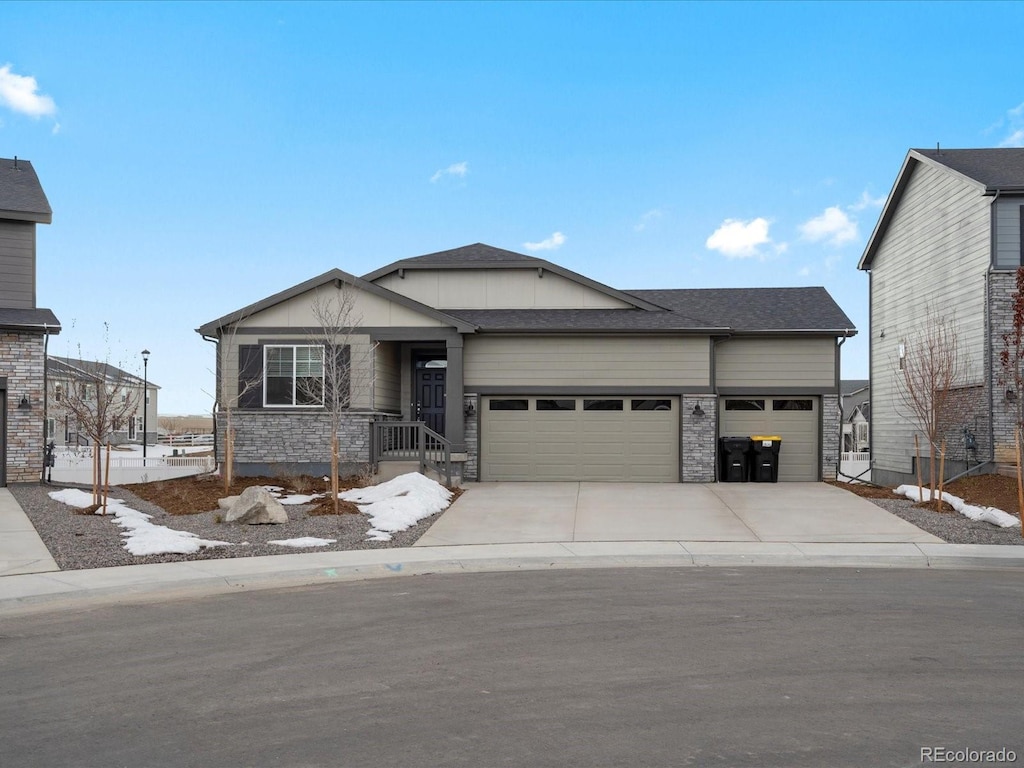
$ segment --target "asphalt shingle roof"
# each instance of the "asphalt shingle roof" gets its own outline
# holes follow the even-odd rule
[[[19,214],[19,218],[48,224],[52,219],[52,211],[32,164],[27,160],[0,158],[0,219],[4,212]]]
[[[509,330],[536,331],[617,331],[698,330],[706,332],[710,330],[721,329],[721,325],[691,319],[680,313],[668,311],[653,311],[638,309],[496,309],[492,310],[468,309],[447,309],[443,312],[473,324],[485,331]]]
[[[55,316],[52,310],[43,308],[26,309],[0,308],[0,328],[7,328],[25,330],[43,331],[56,334],[61,330],[60,322]]]
[[[627,293],[717,326],[727,326],[737,331],[789,330],[794,331],[825,331],[852,330],[856,327],[823,287],[797,288],[663,289],[631,290]]]
[[[544,263],[544,260],[481,243],[475,243],[470,245],[401,260],[389,266],[393,268],[399,265],[432,266],[465,264],[470,267],[482,263],[535,262]]]
[[[988,148],[986,149],[917,149],[913,151],[979,182],[991,189],[1024,187],[1024,148]]]

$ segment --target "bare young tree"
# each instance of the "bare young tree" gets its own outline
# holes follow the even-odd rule
[[[898,396],[924,434],[929,447],[929,486],[932,498],[939,504],[935,489],[940,481],[937,470],[937,452],[941,451],[939,440],[943,430],[942,420],[952,400],[954,387],[964,382],[967,369],[967,360],[961,351],[958,326],[953,316],[941,315],[933,306],[928,306],[916,331],[902,345],[895,369]]]
[[[145,406],[145,394],[142,390],[141,381],[106,361],[91,361],[67,358],[57,358],[62,367],[51,376],[48,396],[55,410],[75,422],[79,431],[87,437],[93,445],[93,503],[102,503],[102,488],[106,485],[107,475],[101,460],[101,447],[110,441],[113,433],[125,428],[129,419]]]
[[[1002,349],[999,356],[1001,371],[998,381],[1001,386],[1009,387],[1014,393],[1015,420],[1016,472],[1018,491],[1018,511],[1022,524],[1021,530],[1024,537],[1024,470],[1021,459],[1020,447],[1024,440],[1024,267],[1019,267],[1016,273],[1016,290],[1011,296],[1012,321],[1010,330],[1002,334]]]
[[[309,403],[322,402],[329,420],[331,447],[331,488],[335,515],[339,510],[339,468],[341,461],[340,430],[344,414],[348,411],[354,394],[366,391],[372,393],[375,344],[356,344],[362,317],[356,313],[356,292],[345,283],[333,288],[320,288],[314,294],[310,307],[316,326],[306,332],[311,346],[320,350],[319,369],[322,379],[314,375],[297,380],[297,387]]]

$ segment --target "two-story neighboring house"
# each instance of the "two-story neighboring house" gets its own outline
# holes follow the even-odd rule
[[[93,414],[100,386],[109,400],[109,412],[110,428],[104,439],[116,445],[128,442],[142,443],[144,428],[147,444],[155,444],[158,430],[158,385],[108,363],[55,356],[47,356],[47,371],[49,402],[47,425],[47,439],[59,446],[82,446],[91,444],[87,431],[79,421],[81,417]],[[147,394],[143,405],[143,390],[145,386]]]
[[[1011,326],[1011,296],[1015,289],[1015,272],[1024,262],[1024,148],[992,149],[913,149],[908,152],[858,266],[869,272],[870,304],[871,445],[874,481],[888,484],[909,481],[916,475],[914,433],[921,433],[899,395],[900,367],[912,338],[930,311],[956,320],[960,354],[966,358],[966,376],[955,386],[949,411],[942,415],[942,428],[947,444],[947,475],[978,461],[1014,461],[1013,424],[1017,398],[1023,395],[999,384],[1002,374],[999,359],[1003,335]]]
[[[0,484],[38,480],[42,472],[44,457],[45,393],[45,368],[46,346],[49,335],[59,333],[60,325],[52,310],[36,307],[36,225],[52,223],[52,211],[32,164],[25,160],[0,158]]]

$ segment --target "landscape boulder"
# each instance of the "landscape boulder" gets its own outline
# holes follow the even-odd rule
[[[280,503],[266,488],[259,486],[253,486],[246,489],[232,505],[225,518],[226,522],[236,522],[242,524],[279,524],[288,522],[287,514],[284,508]]]

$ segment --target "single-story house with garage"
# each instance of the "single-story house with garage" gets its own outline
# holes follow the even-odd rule
[[[252,475],[288,469],[322,474],[330,461],[329,423],[323,397],[324,360],[323,330],[312,307],[333,294],[349,296],[351,320],[344,329],[345,359],[351,365],[341,422],[343,458],[352,465],[376,464],[415,438],[401,437],[400,428],[438,437],[454,473],[463,480],[715,482],[718,436],[781,435],[779,481],[815,481],[834,478],[841,442],[840,347],[857,330],[824,288],[678,289],[620,290],[548,261],[479,243],[395,262],[360,277],[335,269],[201,326],[196,332],[217,345],[218,459],[224,461],[224,432],[230,408],[235,472]]]

